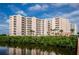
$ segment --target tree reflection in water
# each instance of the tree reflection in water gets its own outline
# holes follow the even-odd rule
[[[41,45],[42,46],[38,45],[33,45],[35,44],[29,45],[30,44],[24,45],[18,45],[12,44],[14,45],[8,44],[10,45],[4,44],[0,44],[1,46],[9,48],[8,49],[8,54],[11,55],[60,55],[58,54],[65,55],[75,55],[76,53],[76,49],[63,47],[59,47],[49,46],[45,46],[45,47]]]
[[[54,48],[57,50],[52,49],[51,51],[47,50],[43,50],[39,48],[39,49],[34,48],[36,49],[32,48],[34,49],[30,48],[13,48],[13,52],[10,48],[9,46],[9,51],[12,51],[10,52],[16,55],[21,55],[19,54],[24,55],[71,55],[76,54],[71,50],[62,49],[58,48]],[[70,51],[70,52],[69,53],[69,51]],[[19,53],[18,54],[18,52],[19,52]]]

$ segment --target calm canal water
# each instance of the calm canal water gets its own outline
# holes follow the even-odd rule
[[[0,46],[0,55],[75,55],[76,53],[75,49],[66,48],[62,48],[50,47],[42,47],[38,46],[40,47],[35,47],[34,45],[34,47],[29,45],[29,47],[25,46],[26,47],[21,47],[15,46],[17,47],[5,46]]]

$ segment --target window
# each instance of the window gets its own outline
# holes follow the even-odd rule
[[[57,23],[55,26],[59,26]]]
[[[22,20],[25,20],[25,17],[22,17]]]
[[[16,28],[13,29],[16,30]]]
[[[16,35],[15,31],[14,34],[15,35]]]
[[[14,25],[16,25],[16,22],[14,22]]]
[[[14,20],[16,20],[16,16],[14,16]]]
[[[54,28],[58,28],[60,27],[56,27]]]
[[[16,21],[13,22],[16,23]]]
[[[15,29],[14,32],[15,33],[16,33]]]

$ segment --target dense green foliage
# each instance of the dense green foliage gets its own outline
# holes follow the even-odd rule
[[[47,46],[57,46],[66,47],[70,47],[75,48],[76,47],[77,37],[75,36],[65,37],[67,36],[0,36],[0,42],[2,43],[3,42],[4,43],[13,44],[17,45],[15,44],[20,45],[33,44]]]
[[[5,34],[0,34],[0,36],[8,36]]]

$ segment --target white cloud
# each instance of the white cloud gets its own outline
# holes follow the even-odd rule
[[[45,13],[39,17],[46,18],[52,18],[53,17],[52,14],[50,14]]]
[[[36,5],[29,8],[29,10],[40,10],[41,8],[41,6],[37,4]]]
[[[73,17],[79,15],[79,10],[78,10],[68,13],[63,14],[62,16],[70,18],[73,16]]]
[[[9,34],[9,25],[7,24],[0,24],[0,34]]]
[[[20,11],[16,11],[16,14],[20,14],[26,16],[28,15],[22,10],[18,10]]]
[[[21,10],[19,8],[13,5],[8,5],[8,7],[11,11],[15,13],[15,12]]]
[[[16,14],[20,14],[26,16],[28,15],[25,13],[26,12],[17,7],[13,5],[8,5],[9,9],[10,8],[12,12]]]
[[[79,7],[79,3],[53,3],[50,5],[57,7],[59,7],[67,5],[74,8],[78,8]]]
[[[9,23],[9,19],[8,20],[7,18],[6,23]]]
[[[0,23],[0,24],[5,23],[9,23],[7,21],[8,17],[5,13],[1,12],[0,15],[0,20],[1,18]]]
[[[8,30],[9,26],[8,17],[5,13],[1,12],[0,15],[0,20],[1,18],[0,23],[0,34],[8,33],[9,28]]]
[[[47,4],[39,5],[41,4],[37,4],[28,8],[30,9],[28,10],[45,10],[49,7],[48,6]]]
[[[46,4],[44,4],[40,7],[42,7],[42,9],[47,9],[49,6]]]
[[[9,29],[9,24],[3,23],[4,24],[0,24],[0,33],[4,33],[4,32],[8,33]]]
[[[65,3],[52,3],[51,5],[56,7],[60,7],[64,5],[68,5]]]
[[[47,13],[43,13],[45,14],[41,15],[41,17],[46,18],[52,18],[56,16],[62,16],[64,14],[62,12],[58,12],[54,14],[52,13],[48,13],[50,14]]]
[[[74,8],[78,8],[79,7],[79,3],[72,3],[68,5],[72,7]]]
[[[5,28],[3,27],[9,27],[5,24],[0,24],[0,28],[1,27]]]

